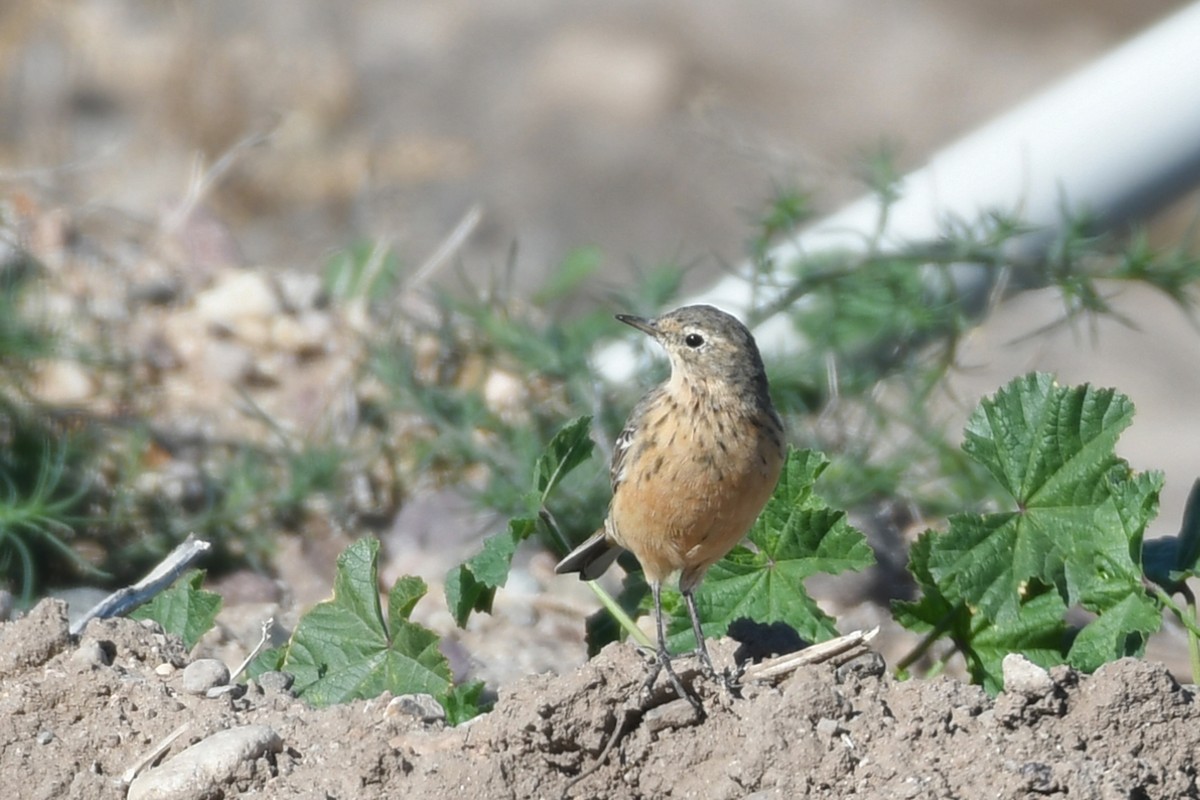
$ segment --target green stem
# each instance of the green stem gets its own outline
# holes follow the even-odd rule
[[[1153,589],[1156,596],[1177,618],[1187,631],[1189,638],[1189,648],[1192,652],[1192,661],[1194,677],[1200,677],[1195,674],[1200,665],[1200,645],[1196,641],[1200,636],[1200,617],[1197,613],[1194,595],[1188,590],[1184,593],[1188,600],[1188,607],[1192,612],[1190,619],[1164,589],[1154,584]]]
[[[569,552],[572,548],[571,544],[567,540],[550,511],[543,505],[539,510],[539,517],[546,526],[560,547],[562,552]]]
[[[1200,637],[1192,630],[1188,628],[1187,632],[1189,653],[1191,666],[1193,683],[1200,683]],[[1184,596],[1193,620],[1200,621],[1200,612],[1198,612],[1195,594],[1191,590],[1186,584],[1181,584],[1180,591]]]
[[[641,630],[619,604],[596,580],[586,582],[606,609],[625,631],[631,637],[641,646],[652,648],[654,645],[650,638]],[[551,532],[564,551],[570,550],[570,546],[550,511],[543,506],[539,511],[539,517]]]
[[[606,609],[626,632],[632,638],[640,645],[647,648],[651,648],[655,646],[651,639],[640,629],[620,605],[596,580],[586,582]]]
[[[949,628],[958,609],[953,612],[946,614],[932,630],[924,636],[917,646],[900,661],[896,665],[897,672],[907,672],[909,668],[927,652],[930,648]],[[944,662],[944,658],[939,660]]]

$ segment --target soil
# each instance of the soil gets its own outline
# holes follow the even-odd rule
[[[1060,667],[991,699],[979,688],[948,678],[897,682],[873,652],[837,667],[827,664],[799,668],[776,685],[749,684],[735,697],[716,682],[683,668],[682,676],[703,701],[704,717],[659,685],[649,697],[641,693],[647,664],[634,648],[614,644],[589,663],[568,674],[528,676],[503,689],[493,711],[455,729],[422,720],[388,697],[322,709],[309,708],[277,684],[211,697],[188,694],[181,678],[187,659],[181,643],[148,624],[121,619],[91,622],[77,644],[69,639],[64,604],[50,599],[19,620],[0,627],[0,775],[25,777],[9,797],[102,799],[127,796],[120,775],[183,723],[187,729],[140,781],[160,775],[190,746],[225,728],[267,733],[265,746],[211,770],[194,769],[186,786],[161,794],[135,782],[129,797],[217,798],[249,794],[264,797],[389,798],[484,797],[488,798],[797,797],[1196,797],[1194,754],[1200,746],[1200,709],[1193,687],[1181,687],[1164,666],[1141,660],[1116,661],[1088,677]],[[715,647],[718,665],[730,663],[733,647],[727,639]]]

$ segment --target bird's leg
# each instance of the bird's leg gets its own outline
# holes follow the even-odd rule
[[[661,587],[659,581],[652,581],[651,585],[652,595],[655,608],[658,644],[650,674],[643,687],[644,692],[649,693],[660,672],[665,671],[674,689],[678,696],[687,700],[699,715],[705,714],[698,698],[685,690],[681,681],[671,665],[671,658],[666,646],[666,641],[661,600]]]
[[[717,673],[706,647],[706,641],[702,629],[697,610],[692,587],[682,592],[688,609],[696,642],[696,655],[707,671],[709,678],[717,679]]]
[[[738,692],[735,682],[735,677],[728,672],[718,674],[707,650],[706,641],[699,618],[693,593],[694,586],[682,592],[685,599],[691,620],[694,634],[697,644],[695,654],[706,670],[709,677],[714,680],[719,680],[729,694],[737,696]]]

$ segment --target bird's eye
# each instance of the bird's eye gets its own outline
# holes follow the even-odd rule
[[[684,340],[686,345],[691,348],[698,348],[704,343],[704,339],[699,333],[689,333]]]

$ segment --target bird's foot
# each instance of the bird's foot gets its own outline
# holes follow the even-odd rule
[[[652,650],[648,648],[638,648],[645,655],[650,656],[649,674],[642,688],[642,696],[648,700],[659,675],[665,672],[672,687],[678,697],[687,700],[699,717],[703,718],[705,714],[701,701],[694,693],[686,689],[682,681],[672,666],[670,654],[664,649]]]

